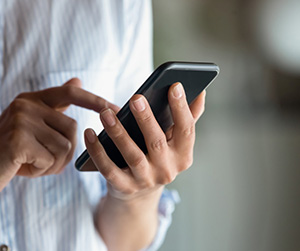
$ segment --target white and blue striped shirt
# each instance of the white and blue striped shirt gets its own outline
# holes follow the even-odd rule
[[[151,4],[150,0],[4,0],[0,0],[0,113],[6,108],[16,95],[22,92],[33,91],[61,85],[72,77],[79,77],[83,83],[83,88],[121,106],[152,71],[152,29]],[[105,179],[98,173],[80,173],[74,169],[74,159],[62,174],[31,179],[17,176],[0,193],[0,245],[7,245],[13,251],[31,251],[52,250],[59,251],[106,250],[105,245],[94,227],[93,217],[96,206],[106,191]],[[83,133],[86,126],[101,129],[98,114],[71,105],[66,114],[78,121],[78,145],[74,157],[75,158],[84,150]],[[175,198],[173,193],[165,191],[159,204],[160,224],[155,241],[148,250],[156,250],[162,242],[166,230],[170,224]]]

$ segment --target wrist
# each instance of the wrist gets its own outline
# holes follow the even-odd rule
[[[111,201],[117,204],[120,204],[130,209],[139,208],[144,206],[151,207],[157,205],[160,199],[164,186],[160,185],[152,188],[139,191],[135,193],[129,194],[124,194],[120,192],[115,190],[110,186],[108,184],[108,190],[107,194],[106,199]]]
[[[159,222],[158,219],[158,205],[163,188],[163,185],[155,189],[139,192],[133,196],[128,197],[116,196],[109,188],[107,195],[101,201],[96,217],[97,227],[100,234],[109,248],[112,250],[139,250],[149,245],[152,241],[157,231]],[[118,236],[119,243],[116,243],[115,236]],[[129,227],[130,232],[127,231]]]

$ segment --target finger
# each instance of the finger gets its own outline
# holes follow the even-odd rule
[[[37,141],[33,141],[28,143],[29,146],[25,153],[26,158],[27,159],[22,162],[27,164],[25,164],[21,165],[20,169],[18,170],[17,175],[31,177],[37,177],[39,176],[52,166],[55,162],[55,157],[41,144]]]
[[[144,179],[147,174],[147,167],[148,163],[146,157],[140,148],[136,144],[128,134],[114,113],[111,109],[105,109],[100,115],[101,120],[106,131],[108,135],[112,140],[116,146],[119,150],[132,172],[135,177],[139,180]]]
[[[73,154],[75,146],[65,137],[61,134],[55,130],[45,124],[40,126],[40,128],[36,130],[35,135],[38,141],[51,153],[55,158],[55,162],[53,166],[49,169],[45,171],[44,175],[52,174],[55,173],[59,173],[66,165],[70,160]]]
[[[62,86],[71,85],[75,87],[81,88],[82,87],[82,83],[80,79],[76,78],[73,78],[69,80]]]
[[[130,106],[131,110],[144,137],[150,159],[156,163],[161,162],[164,157],[168,147],[166,136],[162,130],[154,116],[148,103],[144,96],[140,95],[135,95],[130,101]]]
[[[114,163],[107,155],[104,148],[99,141],[95,133],[92,129],[87,129],[84,134],[85,136],[85,143],[89,154],[94,164],[107,181],[117,189],[123,191],[130,183],[130,177],[114,164]]]
[[[69,162],[72,158],[76,147],[77,139],[77,122],[73,119],[60,112],[50,109],[46,110],[48,111],[44,111],[43,123],[49,127],[49,130],[54,130],[53,134],[52,136],[48,135],[49,141],[51,139],[55,139],[59,142],[61,142],[62,147],[56,147],[54,144],[54,147],[49,147],[54,154],[57,152],[56,148],[59,149],[58,155],[62,155],[64,162],[59,164],[55,169],[55,173],[60,173]],[[68,151],[63,151],[69,143]],[[48,141],[47,140],[42,141]]]
[[[167,141],[170,141],[172,139],[173,133],[173,125],[172,127],[168,129],[165,133]]]
[[[176,83],[170,87],[168,95],[169,99],[169,102],[171,110],[174,123],[173,131],[172,140],[175,146],[182,154],[189,153],[194,144],[195,136],[195,125],[194,118],[190,110],[187,102],[182,84]]]
[[[200,95],[190,104],[190,107],[189,105],[193,118],[194,116],[195,121],[197,121],[204,112],[205,108],[205,104],[206,90],[202,91]]]
[[[72,78],[63,85],[64,86],[68,85],[73,86],[78,88],[82,88],[82,84],[80,80],[77,78]],[[68,106],[64,106],[60,108],[58,108],[56,109],[60,112],[64,112],[69,106],[68,104]]]
[[[45,115],[43,119],[44,123],[48,125],[48,126],[62,134],[64,136],[72,142],[73,142],[75,137],[76,137],[77,127],[77,122],[73,119],[59,112],[49,109],[49,110],[45,112]]]
[[[78,79],[72,79],[63,86],[51,88],[38,92],[38,97],[47,105],[55,109],[64,109],[72,104],[99,112],[103,109],[109,107],[118,110],[118,107],[115,105],[98,96],[84,90],[80,88],[80,84],[74,84],[73,82],[81,81]]]

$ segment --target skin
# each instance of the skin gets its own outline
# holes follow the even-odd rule
[[[144,136],[149,153],[145,155],[135,144],[118,121],[115,114],[119,108],[103,99],[81,89],[80,79],[72,79],[62,86],[48,89],[42,91],[19,94],[0,116],[0,192],[7,185],[14,176],[19,175],[33,178],[45,175],[61,173],[72,158],[76,144],[76,121],[62,113],[72,104],[99,112],[101,121],[105,129],[118,148],[129,165],[127,169],[119,169],[108,157],[92,129],[86,129],[85,134],[85,142],[90,155],[95,165],[107,180],[108,194],[100,203],[95,218],[95,224],[102,238],[110,251],[118,250],[127,251],[139,250],[149,245],[152,241],[156,233],[158,222],[158,203],[164,186],[174,180],[178,174],[191,166],[193,159],[193,149],[195,138],[195,123],[204,111],[205,91],[188,107],[182,85],[178,83],[172,85],[169,91],[169,101],[175,125],[164,135],[155,119],[145,98],[140,95],[133,96],[130,102],[130,108],[137,121]]]
[[[72,158],[76,144],[76,133],[77,125],[76,121],[68,117],[62,113],[71,104],[94,110],[98,112],[106,107],[111,107],[111,109],[118,109],[118,107],[109,103],[105,100],[81,89],[81,82],[77,79],[72,79],[62,86],[48,89],[36,92],[23,93],[17,96],[12,102],[3,112],[0,117],[0,191],[4,188],[15,175],[27,176],[32,178],[52,174],[59,174],[65,167]]]
[[[93,130],[88,128],[85,132],[85,138],[88,151],[95,165],[108,181],[108,193],[105,199],[101,201],[96,219],[96,224],[102,237],[111,251],[120,250],[126,251],[139,250],[149,245],[155,236],[158,223],[158,204],[164,185],[171,183],[179,173],[189,168],[193,160],[193,150],[195,139],[195,123],[204,111],[205,91],[194,101],[192,105],[188,106],[183,88],[179,82],[171,86],[168,96],[174,122],[174,126],[165,134],[158,125],[145,98],[140,95],[135,95],[130,102],[130,108],[144,136],[148,151],[147,156],[140,150],[126,132],[111,109],[104,109],[101,113],[100,117],[105,129],[120,151],[129,166],[124,170],[117,167],[106,154],[101,144],[97,139]]]

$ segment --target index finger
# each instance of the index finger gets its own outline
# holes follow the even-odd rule
[[[115,105],[100,97],[82,89],[80,87],[70,84],[66,84],[59,87],[55,87],[51,88],[38,92],[40,98],[42,102],[51,107],[55,109],[58,109],[66,107],[72,104],[78,106],[99,112],[103,109],[108,107],[114,110],[119,110],[118,106]]]

